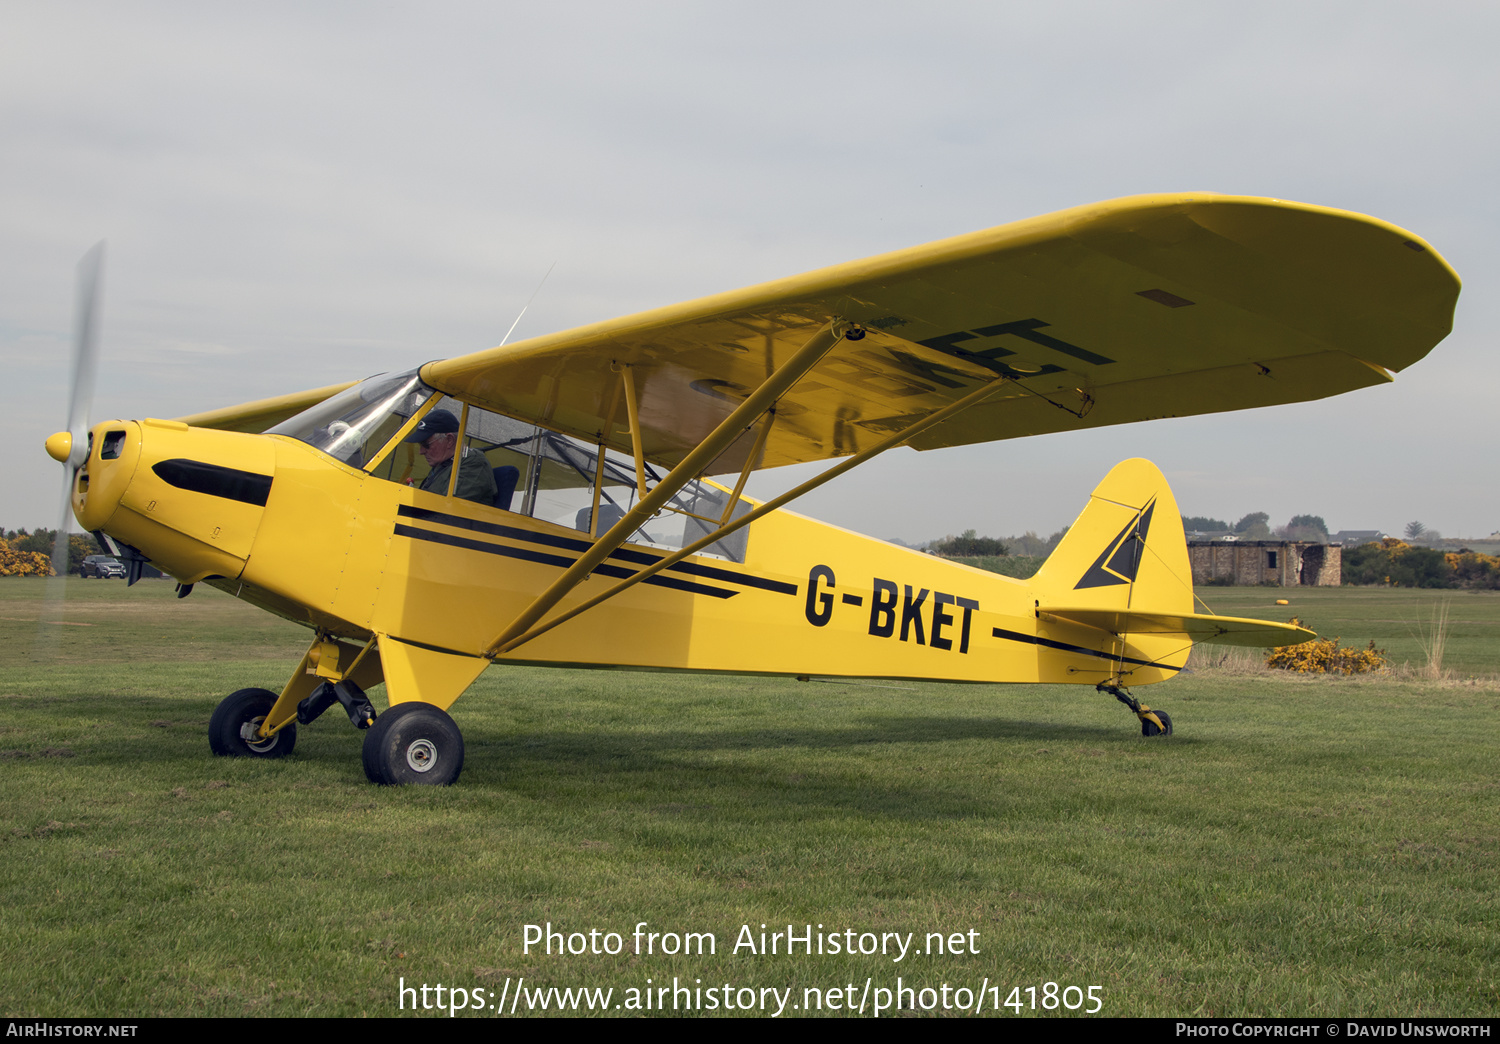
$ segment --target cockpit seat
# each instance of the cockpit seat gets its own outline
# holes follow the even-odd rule
[[[493,468],[493,475],[497,491],[493,501],[495,507],[502,510],[511,510],[511,505],[514,493],[519,480],[520,473],[518,467],[507,465]]]

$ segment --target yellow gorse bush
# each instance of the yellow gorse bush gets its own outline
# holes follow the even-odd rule
[[[1383,671],[1388,666],[1384,650],[1376,649],[1373,639],[1365,649],[1341,646],[1339,637],[1318,639],[1298,645],[1272,648],[1267,655],[1266,663],[1269,667],[1302,673],[1335,674],[1351,674]],[[1294,617],[1291,623],[1301,626],[1301,621]]]
[[[0,539],[0,576],[49,576],[54,575],[50,562],[49,556],[36,552],[23,552],[12,550],[4,539]]]
[[[1456,582],[1462,587],[1491,589],[1500,588],[1500,555],[1488,555],[1476,552],[1447,552],[1444,559],[1453,571]]]

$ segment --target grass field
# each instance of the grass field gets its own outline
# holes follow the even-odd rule
[[[0,1006],[6,1015],[396,1015],[399,981],[515,995],[516,985],[614,988],[608,1011],[650,985],[790,989],[784,1015],[802,1015],[816,986],[825,1006],[880,989],[1000,986],[997,1001],[1044,999],[1045,985],[1097,987],[1104,1015],[1493,1015],[1500,1006],[1500,771],[1499,596],[1451,593],[1447,680],[1289,678],[1237,663],[1137,692],[1173,714],[1177,735],[1148,741],[1115,701],[1082,688],[834,684],[827,682],[492,668],[455,709],[469,752],[457,787],[378,789],[363,780],[358,734],[334,712],[299,733],[295,756],[277,762],[211,758],[204,730],[217,699],[240,686],[279,687],[307,641],[304,632],[205,588],[179,603],[166,582],[71,581],[57,662],[33,659],[42,581],[0,580],[0,910]],[[1280,592],[1259,588],[1200,591],[1218,613],[1302,619],[1353,644],[1373,638],[1399,660],[1421,658],[1413,630],[1435,600],[1433,593],[1336,589],[1293,592],[1291,607],[1269,605]],[[742,926],[786,928],[914,935],[907,957],[732,953]],[[624,954],[523,954],[523,926],[551,922],[556,930],[622,934]],[[715,956],[632,955],[631,932],[644,920],[650,932],[714,932]],[[928,954],[927,933],[960,934],[978,953]]]

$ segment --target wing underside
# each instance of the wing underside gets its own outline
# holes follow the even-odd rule
[[[424,379],[453,396],[629,453],[631,448],[625,381],[637,400],[643,454],[654,463],[675,465],[771,373],[835,316],[861,326],[865,337],[843,340],[779,401],[756,468],[850,455],[1002,376],[1010,381],[983,402],[911,441],[927,449],[1065,430],[1310,400],[1384,382],[1422,356],[1449,331],[1460,282],[1445,261],[1419,238],[1390,224],[1347,212],[1280,201],[1199,193],[1135,197],[1093,205],[424,366]],[[757,440],[749,433],[722,455],[710,473],[739,470]]]

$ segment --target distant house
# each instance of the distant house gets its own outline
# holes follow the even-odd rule
[[[1194,584],[1227,583],[1239,586],[1338,586],[1341,582],[1342,549],[1339,545],[1294,541],[1204,541],[1190,540],[1188,546]]]
[[[1374,542],[1378,542],[1389,537],[1384,531],[1372,530],[1343,530],[1330,536],[1330,542],[1345,547],[1351,547]]]
[[[1238,535],[1234,532],[1229,530],[1209,531],[1199,531],[1195,530],[1186,532],[1186,538],[1191,542],[1208,542],[1212,541],[1223,542],[1233,542],[1239,539]]]

